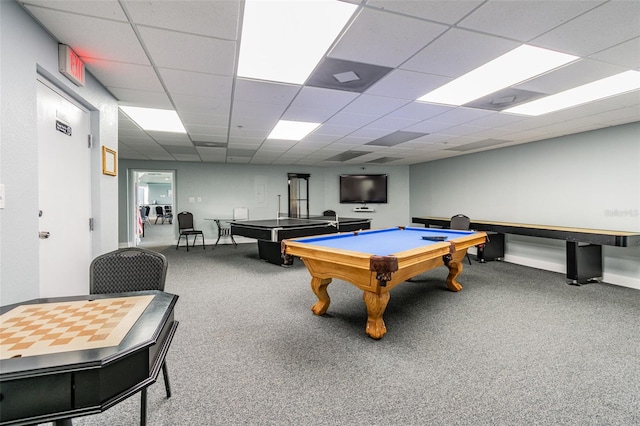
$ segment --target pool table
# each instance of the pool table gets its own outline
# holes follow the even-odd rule
[[[464,258],[469,247],[485,243],[487,235],[483,232],[407,227],[395,227],[283,240],[282,245],[283,256],[296,256],[301,258],[311,275],[311,287],[319,301],[311,308],[314,314],[323,315],[329,307],[330,301],[327,289],[333,278],[344,280],[363,290],[363,296],[368,315],[365,332],[374,339],[381,339],[387,331],[382,317],[390,297],[389,291],[399,284],[419,274],[442,265],[446,265],[450,272],[445,282],[451,291],[459,291],[463,288],[455,279],[460,275]]]

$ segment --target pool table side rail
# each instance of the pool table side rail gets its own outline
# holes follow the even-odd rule
[[[300,257],[306,265],[312,275],[321,278],[337,278],[350,282],[363,290],[384,292],[388,291],[396,285],[423,272],[444,264],[444,256],[451,255],[456,262],[462,262],[468,248],[486,242],[486,234],[482,232],[477,232],[464,236],[458,237],[455,242],[436,242],[428,245],[429,250],[425,250],[425,246],[393,254],[398,260],[398,270],[392,274],[392,279],[384,285],[380,285],[376,277],[376,273],[370,270],[372,254],[342,249],[338,249],[311,244],[304,241],[318,238],[314,237],[301,238],[294,240],[283,240],[282,244],[283,254]]]

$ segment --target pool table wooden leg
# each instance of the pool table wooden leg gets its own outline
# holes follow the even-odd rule
[[[312,306],[312,310],[315,315],[323,315],[327,311],[330,304],[330,298],[327,291],[327,286],[331,283],[332,279],[328,278],[323,279],[321,278],[312,277],[311,284],[312,290],[319,300],[316,304]]]
[[[449,274],[446,280],[446,284],[451,291],[458,292],[462,290],[462,284],[458,283],[456,279],[462,271],[463,266],[461,261],[450,260],[446,265],[449,270]]]
[[[389,292],[380,293],[380,294],[367,291],[363,291],[363,298],[367,309],[368,317],[366,327],[366,333],[374,339],[379,339],[383,337],[387,330],[382,316],[388,303],[390,296]]]

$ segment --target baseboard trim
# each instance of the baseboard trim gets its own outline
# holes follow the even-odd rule
[[[507,262],[535,268],[559,273],[566,274],[566,265],[552,262],[545,262],[530,258],[519,256],[515,256],[506,254],[503,261]],[[636,289],[640,290],[640,279],[609,273],[603,271],[602,281],[611,284]]]

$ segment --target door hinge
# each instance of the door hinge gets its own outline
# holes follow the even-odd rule
[[[92,148],[93,144],[93,139],[92,134],[88,134],[88,148]]]
[[[89,218],[89,230],[92,231],[94,230],[94,220],[93,218]]]

